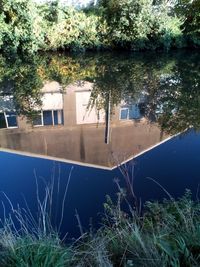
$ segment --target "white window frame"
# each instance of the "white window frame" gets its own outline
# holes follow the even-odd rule
[[[123,121],[128,120],[137,120],[141,118],[136,119],[138,118],[130,118],[130,107],[121,107],[120,110],[119,116],[119,120]],[[127,117],[126,119],[121,119],[121,111],[123,110],[128,110]],[[138,106],[138,103],[134,104]],[[133,106],[132,104],[131,108],[131,110]]]
[[[129,108],[127,107],[124,107],[120,108],[119,120],[126,121],[124,120],[129,120]],[[126,119],[122,119],[121,116],[121,112],[124,110],[128,110],[127,117]]]
[[[7,128],[8,129],[13,129],[18,128],[18,125],[17,114],[16,117],[17,126],[9,126],[7,117],[10,116],[6,114],[6,111],[3,112],[0,112],[4,114],[4,118],[6,123],[6,128],[2,128],[0,129],[6,129]]]
[[[55,120],[54,115],[54,111],[62,111],[63,113],[63,109],[58,109],[60,110],[57,109],[53,110],[55,109],[51,110],[41,110],[40,114],[41,118],[41,124],[35,125],[34,126],[34,127],[47,126],[55,126]],[[44,125],[44,117],[43,112],[45,111],[51,111],[52,120],[52,124],[50,125]],[[64,123],[64,119],[62,124],[58,124],[59,125],[63,125]],[[57,123],[56,125],[57,127]]]

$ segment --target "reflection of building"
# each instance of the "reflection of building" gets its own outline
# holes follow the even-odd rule
[[[34,116],[33,125],[34,127],[45,126],[67,125],[67,126],[78,124],[103,123],[105,115],[103,109],[97,112],[95,108],[90,108],[89,105],[90,98],[92,87],[90,83],[86,83],[81,86],[72,87],[72,93],[66,94],[61,93],[60,87],[57,82],[51,82],[46,84],[41,91],[41,99],[42,103],[41,107],[36,107],[37,114],[38,115]],[[24,128],[24,118],[17,116],[12,96],[0,96],[0,128]],[[73,117],[74,113],[76,113],[76,120],[69,119],[69,115]],[[65,112],[66,121],[64,124],[64,113]],[[73,107],[71,110],[70,106],[73,102]],[[69,86],[69,92],[71,89],[71,87]],[[27,124],[27,128],[31,126]]]
[[[63,111],[63,95],[60,91],[60,87],[58,83],[56,82],[50,82],[52,83],[47,83],[42,89],[42,98],[41,96],[42,104],[41,109],[39,113],[35,119],[34,118],[33,125],[35,126],[60,125],[64,124]]]
[[[110,118],[109,129],[110,135],[108,144],[105,143],[106,115],[104,109],[98,109],[94,106],[90,106],[90,96],[92,89],[92,84],[88,82],[77,84],[72,84],[67,87],[65,94],[62,94],[58,83],[54,82],[45,85],[42,91],[42,109],[34,121],[33,126],[27,122],[24,117],[18,117],[13,113],[14,109],[13,104],[7,107],[7,111],[2,105],[0,116],[7,116],[8,125],[19,128],[4,129],[0,130],[0,147],[17,151],[27,152],[41,155],[54,157],[65,160],[70,160],[111,167],[122,161],[139,153],[158,143],[167,137],[160,130],[156,123],[151,123],[143,117],[140,111],[139,103],[135,104],[122,102],[119,106],[115,107]],[[18,123],[13,125],[12,120]]]

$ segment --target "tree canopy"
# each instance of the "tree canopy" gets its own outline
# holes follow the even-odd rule
[[[82,10],[67,6],[62,5],[59,0],[52,1],[48,3],[38,4],[31,0],[2,0],[0,4],[0,50],[5,53],[10,54],[30,54],[38,51],[51,50],[67,50],[78,51],[106,49],[152,50],[177,48],[187,46],[199,47],[200,43],[200,2],[197,0],[190,1],[186,0],[179,1],[177,4],[170,1],[140,0],[100,0],[96,6]]]

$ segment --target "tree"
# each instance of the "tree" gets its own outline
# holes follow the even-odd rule
[[[108,33],[113,44],[118,47],[118,46],[128,48],[135,50],[142,49],[152,49],[163,48],[169,49],[172,47],[177,45],[177,40],[181,34],[180,28],[181,22],[177,17],[172,15],[171,8],[162,1],[158,3],[151,0],[101,0],[100,4],[103,8],[104,19],[107,21],[108,27]]]
[[[43,85],[43,81],[38,73],[38,64],[37,59],[31,58],[26,62],[22,62],[22,60],[18,58],[14,60],[10,60],[9,62],[2,57],[1,56],[0,67],[0,86],[2,95],[9,95],[13,96],[15,107],[17,114],[25,116],[31,121],[37,112],[35,111],[34,107],[40,108],[42,103],[41,100],[41,93],[40,91]]]
[[[9,53],[33,53],[37,51],[40,40],[42,37],[40,32],[39,23],[40,23],[39,16],[37,16],[37,10],[35,5],[32,0],[1,0],[0,5],[0,24],[4,27],[1,30],[0,39],[1,49]]]
[[[185,34],[188,39],[188,41],[192,43],[195,46],[200,46],[200,1],[198,0],[180,0],[176,6],[176,12],[178,15],[179,16],[184,18],[184,22],[182,26],[183,33]]]

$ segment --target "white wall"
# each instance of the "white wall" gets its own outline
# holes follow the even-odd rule
[[[105,122],[105,114],[104,110],[100,110],[99,113],[96,109],[96,107],[90,108],[88,106],[90,99],[91,91],[78,91],[80,92],[75,92],[76,96],[76,120],[77,124],[86,124],[97,123],[101,123]]]

